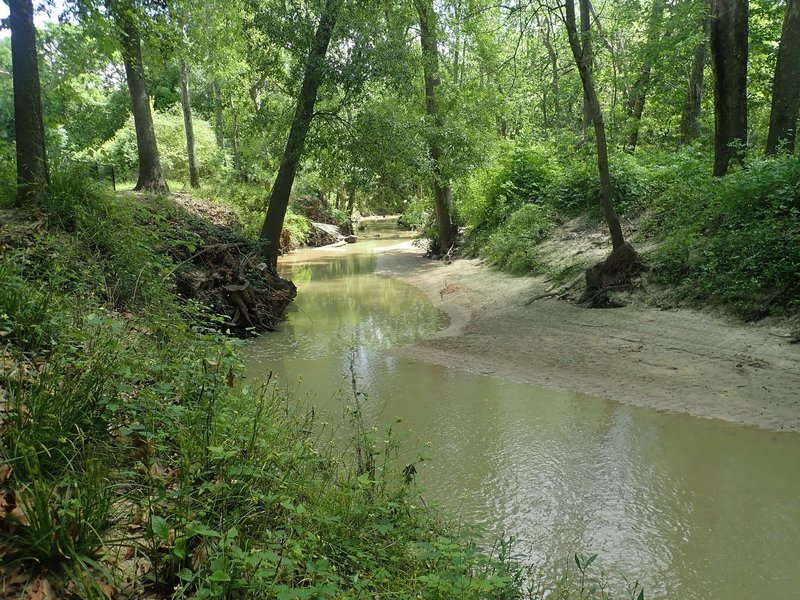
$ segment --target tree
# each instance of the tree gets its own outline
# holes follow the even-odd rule
[[[713,176],[724,176],[732,159],[743,160],[743,148],[747,139],[747,73],[748,51],[748,0],[711,0],[711,16],[710,39],[714,82],[715,124],[715,155]]]
[[[145,78],[137,16],[132,5],[124,0],[108,0],[108,6],[118,30],[121,49],[131,101],[136,132],[139,167],[138,181],[133,191],[146,191],[160,193],[169,191],[161,166]]]
[[[9,0],[11,39],[17,167],[17,204],[26,205],[42,200],[49,178],[44,131],[40,83],[36,45],[36,31],[33,20],[33,8],[31,0]]]
[[[444,125],[442,115],[437,109],[436,94],[436,87],[441,83],[439,77],[439,60],[436,27],[436,16],[431,0],[414,0],[414,4],[419,20],[425,92],[426,110],[431,126],[427,136],[428,152],[432,177],[432,185],[439,238],[439,248],[443,253],[448,251],[455,241],[449,206],[451,198],[451,189],[442,171],[441,163],[442,153],[438,137],[440,131]]]
[[[600,200],[606,222],[609,228],[612,241],[612,245],[615,250],[626,244],[618,216],[613,206],[611,198],[611,184],[607,143],[602,109],[596,91],[591,70],[588,61],[591,57],[583,51],[582,40],[577,30],[576,23],[574,1],[568,0],[566,4],[566,17],[565,21],[571,50],[579,72],[584,93],[585,103],[589,109],[591,120],[594,124],[596,139],[598,168],[600,180]],[[580,0],[582,7],[588,12],[588,0]],[[588,31],[580,35],[588,35]]]
[[[187,150],[190,182],[191,188],[199,188],[200,186],[195,145],[195,140],[188,82],[188,77],[186,61],[181,59],[180,64],[180,80],[181,102],[187,145]]]
[[[339,13],[341,0],[325,0],[316,31],[305,65],[303,80],[280,167],[271,191],[268,208],[260,236],[265,243],[264,252],[265,257],[273,266],[277,264],[277,259],[280,249],[280,237],[292,187],[301,159],[307,135],[311,125],[318,90],[324,78],[326,54]]]
[[[800,0],[787,0],[773,86],[772,104],[766,150],[766,154],[775,154],[782,143],[789,153],[795,149],[798,112],[800,108]]]
[[[645,55],[639,75],[634,84],[632,93],[628,103],[628,113],[632,120],[627,146],[628,151],[633,152],[637,146],[641,119],[643,114],[647,94],[649,90],[651,74],[653,63],[657,61],[661,46],[659,42],[660,33],[665,3],[661,0],[653,0],[650,17],[647,29],[647,37],[645,49]]]
[[[682,112],[680,130],[680,141],[684,144],[699,137],[700,133],[700,115],[705,67],[708,49],[708,39],[710,23],[710,15],[708,11],[708,3],[703,3],[704,8],[701,23],[702,36],[695,47],[690,75]]]

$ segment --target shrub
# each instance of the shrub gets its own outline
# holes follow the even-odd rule
[[[480,255],[499,267],[514,274],[519,274],[535,272],[540,270],[544,267],[536,250],[536,245],[543,240],[555,225],[553,211],[549,206],[542,205],[528,204],[519,209],[488,237],[486,245],[481,248]]]
[[[800,306],[800,166],[800,156],[781,156],[776,158],[753,160],[746,169],[733,172],[722,179],[694,178],[688,182],[677,180],[657,200],[661,209],[652,218],[658,221],[650,227],[665,236],[665,242],[652,256],[654,276],[662,282],[677,286],[678,293],[692,302],[721,304],[730,307],[737,315],[750,319],[760,318],[774,312],[796,312]]]
[[[188,162],[185,132],[180,106],[175,106],[164,112],[153,112],[154,125],[162,168],[166,178],[182,181],[188,181]],[[136,139],[133,117],[131,115],[126,122],[123,128],[119,129],[112,138],[100,146],[94,153],[93,158],[112,163],[118,171],[121,177],[135,177],[138,163]],[[194,115],[193,122],[198,166],[201,178],[206,178],[219,175],[225,171],[223,155],[217,146],[213,129],[208,122]]]

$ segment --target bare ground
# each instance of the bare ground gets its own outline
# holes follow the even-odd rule
[[[532,300],[548,293],[552,287],[545,279],[536,277],[512,277],[496,271],[476,260],[459,260],[449,265],[424,259],[421,250],[408,243],[383,250],[377,269],[423,289],[433,303],[450,315],[450,326],[431,338],[414,345],[393,350],[403,356],[552,389],[575,391],[639,406],[779,430],[800,431],[800,344],[788,344],[789,329],[781,324],[741,324],[703,312],[684,309],[662,310],[637,304],[615,309],[587,309],[550,297]],[[585,255],[588,264],[606,253],[603,243],[572,249],[563,245],[552,251]]]

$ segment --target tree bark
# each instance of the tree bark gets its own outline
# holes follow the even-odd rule
[[[747,72],[748,50],[748,0],[711,0],[711,23],[710,32],[712,63],[714,76],[715,118],[715,159],[713,172],[714,176],[725,176],[732,158],[743,162],[743,147],[747,139]]]
[[[215,114],[215,125],[214,127],[217,145],[220,150],[224,150],[224,122],[220,87],[218,82],[215,78],[212,83],[212,92]]]
[[[11,31],[11,44],[17,168],[17,204],[22,206],[36,203],[43,199],[49,179],[46,150],[36,43],[36,31],[33,19],[33,8],[31,0],[9,0],[9,23]]]
[[[199,188],[200,186],[196,154],[195,141],[193,126],[188,80],[187,66],[185,60],[180,60],[180,81],[181,101],[184,123],[186,137],[190,184],[192,188]]]
[[[547,51],[551,69],[551,81],[550,86],[553,98],[553,117],[552,122],[559,118],[559,75],[558,58],[552,43],[553,27],[549,14],[544,20],[545,24],[542,37],[543,43]],[[546,114],[547,110],[546,101],[546,92],[543,101],[543,111],[546,129],[548,128]],[[542,19],[537,15],[537,21],[541,29],[542,26]]]
[[[292,187],[299,165],[305,142],[312,120],[318,89],[324,77],[325,58],[340,8],[340,0],[326,0],[324,4],[313,42],[307,60],[301,89],[283,157],[271,193],[267,212],[261,233],[261,239],[265,241],[264,256],[272,265],[276,265],[279,252],[280,237]]]
[[[800,103],[800,0],[787,0],[782,32],[774,78],[772,104],[768,137],[766,149],[766,154],[775,154],[782,143],[788,152],[794,152],[796,140],[796,133]]]
[[[582,83],[586,104],[589,108],[596,135],[597,151],[597,161],[600,180],[600,200],[606,222],[609,228],[612,241],[612,246],[616,250],[626,244],[620,222],[611,200],[611,184],[607,143],[602,109],[597,96],[591,70],[588,61],[592,57],[584,52],[576,25],[574,3],[569,0],[566,3],[566,24],[570,47],[578,68]],[[580,0],[582,12],[589,0]]]
[[[132,7],[125,3],[120,3],[116,0],[109,0],[108,5],[119,31],[121,49],[131,101],[136,133],[139,168],[138,181],[133,191],[145,191],[160,193],[169,191],[161,166],[154,129],[150,103],[145,80],[141,49],[141,40]]]
[[[700,134],[700,118],[704,73],[708,49],[708,41],[710,22],[710,15],[706,4],[704,8],[705,13],[702,18],[702,38],[695,48],[692,67],[682,113],[680,132],[680,143],[685,144],[698,138]]]
[[[628,114],[632,120],[626,147],[629,152],[634,152],[638,143],[639,131],[647,94],[649,90],[652,66],[658,60],[660,31],[665,6],[663,0],[654,0],[648,25],[645,52],[645,56],[640,73],[633,87],[633,93],[629,99],[628,106]]]
[[[422,53],[426,106],[426,111],[434,130],[427,134],[428,151],[431,167],[433,196],[439,236],[439,248],[444,254],[451,248],[455,240],[449,205],[451,194],[450,186],[442,172],[441,165],[442,151],[437,137],[444,124],[441,114],[437,111],[436,94],[436,87],[440,84],[438,47],[436,29],[436,16],[431,0],[414,0],[414,5],[418,14],[420,27],[420,40]]]
[[[349,193],[347,198],[346,209],[348,219],[352,219],[352,218],[356,204],[357,189],[355,185],[352,185]]]
[[[592,17],[589,2],[581,1],[579,6],[581,32],[580,43],[583,59],[590,76],[592,71],[594,63],[594,55],[591,34],[591,19]],[[588,128],[592,122],[593,112],[585,93],[584,93],[582,130]]]
[[[237,172],[241,172],[241,163],[238,142],[238,120],[233,98],[229,96],[229,105],[231,112],[232,123],[231,140],[231,145],[233,156],[234,168]]]

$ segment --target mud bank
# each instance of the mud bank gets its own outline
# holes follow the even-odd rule
[[[800,431],[800,346],[787,343],[788,330],[771,324],[738,324],[703,312],[682,309],[665,311],[638,305],[614,309],[584,309],[558,299],[531,300],[546,293],[548,285],[543,278],[507,276],[475,260],[460,260],[448,265],[424,259],[421,251],[409,242],[383,249],[378,260],[378,270],[422,289],[436,306],[450,314],[450,326],[422,343],[391,350],[408,358],[560,390],[581,392],[633,405],[785,431]]]

